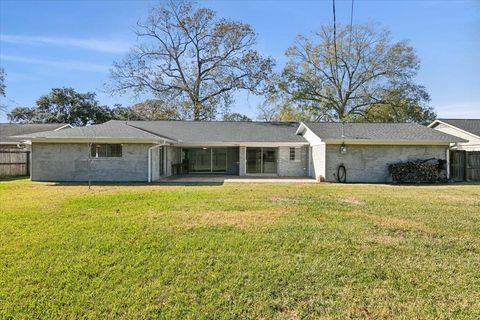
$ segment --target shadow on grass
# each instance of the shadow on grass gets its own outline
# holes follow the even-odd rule
[[[393,186],[397,186],[402,187],[400,186],[405,186],[416,187],[414,186],[423,187],[438,187],[459,186],[480,186],[480,181],[465,181],[463,182],[453,182],[425,183],[390,183],[389,185]]]
[[[122,187],[120,186],[130,187],[134,187],[139,186],[137,187],[150,186],[193,186],[191,187],[200,186],[220,186],[224,184],[222,180],[222,182],[154,182],[154,183],[136,182],[92,182],[90,187],[102,187],[115,186]],[[49,186],[66,186],[64,187],[73,186],[77,187],[82,186],[88,187],[88,182],[52,182]]]
[[[13,181],[29,179],[29,176],[0,176],[0,182],[7,181]]]

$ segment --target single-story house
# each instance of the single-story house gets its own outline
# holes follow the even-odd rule
[[[70,124],[47,123],[49,124],[28,124],[6,123],[0,123],[0,150],[9,150],[28,149],[30,148],[29,144],[25,144],[21,141],[25,139],[15,137],[21,135],[26,135],[46,131],[55,131],[60,130],[66,128],[71,128]]]
[[[468,141],[464,142],[460,142],[452,146],[455,150],[472,151],[480,151],[480,119],[437,119],[430,124],[429,127],[451,135],[459,137]]]
[[[192,175],[220,175],[257,176],[312,177],[320,181],[335,181],[338,165],[343,164],[347,170],[347,182],[389,182],[388,164],[401,161],[432,158],[448,160],[448,145],[465,140],[416,124],[306,123],[191,121],[110,121],[103,124],[74,128],[67,130],[45,132],[23,136],[32,142],[32,180],[44,181],[99,181],[151,182],[180,173]]]

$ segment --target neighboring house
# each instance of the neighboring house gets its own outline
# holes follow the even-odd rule
[[[452,144],[450,150],[451,150],[450,155],[451,164],[450,168],[452,181],[480,181],[480,119],[437,119],[429,125],[429,127],[442,132],[464,139],[466,141]]]
[[[459,143],[453,146],[455,150],[474,151],[480,151],[480,119],[437,119],[429,125],[429,127],[443,132],[451,135],[459,137],[468,141]]]
[[[67,124],[22,124],[4,123],[0,123],[0,150],[9,150],[28,149],[31,147],[27,144],[23,144],[22,141],[23,139],[14,137],[16,136],[36,133],[44,131],[54,131],[66,128],[70,128],[71,126]]]
[[[373,124],[301,123],[241,122],[148,121],[110,121],[103,124],[58,131],[27,135],[22,138],[32,140],[32,180],[45,181],[85,181],[90,178],[94,181],[157,181],[181,171],[185,174],[214,174],[246,176],[284,176],[289,177],[310,176],[319,180],[334,181],[337,168],[341,163],[347,168],[347,182],[385,182],[389,179],[387,164],[401,161],[432,158],[448,159],[447,151],[450,144],[465,140],[416,124]]]

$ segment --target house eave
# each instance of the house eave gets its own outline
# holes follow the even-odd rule
[[[453,141],[425,140],[380,140],[358,139],[327,139],[323,141],[327,144],[339,144],[362,145],[433,145],[448,146],[452,143],[456,143]]]
[[[256,147],[254,146],[265,147],[291,146],[304,146],[310,144],[307,142],[224,142],[207,141],[203,142],[184,142],[172,144],[175,146],[184,147],[195,147],[216,146],[220,147],[224,146],[226,147],[237,146]]]
[[[167,139],[143,139],[123,137],[122,138],[100,137],[93,137],[91,138],[34,138],[28,139],[33,143],[63,143],[67,144],[72,143],[120,143],[143,144],[148,144],[153,143],[155,144],[164,141],[170,143],[174,142]]]
[[[438,124],[442,124],[449,127],[457,130],[463,133],[474,137],[480,139],[480,136],[479,136],[468,131],[462,129],[458,127],[442,121],[440,120],[435,120],[430,124],[427,126],[430,128],[435,129],[435,128]],[[469,142],[466,140],[462,139],[462,141],[457,141],[460,142]]]

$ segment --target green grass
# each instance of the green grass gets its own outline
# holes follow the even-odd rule
[[[84,186],[33,183],[27,180],[0,181],[0,319],[53,318],[196,319],[269,318],[356,319],[480,319],[480,185],[416,186],[305,184],[232,184],[221,186],[96,186],[90,191]]]

